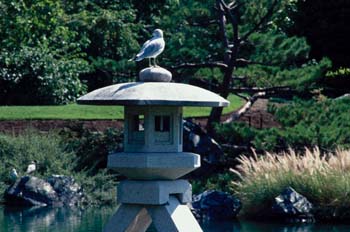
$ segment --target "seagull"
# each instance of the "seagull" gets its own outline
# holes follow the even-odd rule
[[[31,161],[31,162],[28,166],[26,172],[28,174],[29,174],[33,173],[36,169],[36,162],[35,161]]]
[[[156,61],[156,57],[163,52],[165,46],[165,42],[163,38],[163,31],[160,29],[155,29],[152,35],[152,38],[144,43],[141,49],[134,59],[130,59],[136,61],[140,61],[146,58],[149,58],[149,66],[151,66],[151,58],[154,58],[154,66],[157,66]]]
[[[10,177],[11,181],[15,182],[17,180],[18,176],[18,174],[15,168],[12,168],[11,172],[10,173]]]

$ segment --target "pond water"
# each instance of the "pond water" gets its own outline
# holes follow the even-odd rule
[[[9,208],[0,206],[0,231],[3,232],[98,232],[102,231],[103,225],[114,212],[116,208],[91,208],[83,210],[62,208]],[[281,232],[308,232],[312,231],[323,232],[346,232],[350,231],[350,225],[344,225],[300,224],[287,224],[269,223],[246,221],[227,221],[223,222],[204,222],[200,224],[205,232]]]

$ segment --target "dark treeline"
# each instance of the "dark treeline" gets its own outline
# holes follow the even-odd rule
[[[138,70],[147,65],[147,61],[136,64],[128,61],[138,50],[144,41],[148,39],[155,28],[161,28],[165,31],[166,48],[160,59],[160,64],[173,72],[175,81],[196,83],[219,93],[226,98],[229,93],[238,94],[248,100],[252,99],[241,93],[252,93],[256,87],[268,97],[271,92],[283,96],[285,90],[294,90],[302,94],[318,88],[329,68],[348,67],[349,64],[345,23],[349,4],[345,1],[290,1],[284,0],[224,1],[220,0],[204,1],[187,1],[169,0],[147,1],[111,1],[90,0],[86,1],[22,0],[0,1],[0,104],[63,104],[72,102],[83,93],[113,83],[135,80]]]

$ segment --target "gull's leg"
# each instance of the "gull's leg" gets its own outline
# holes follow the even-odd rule
[[[154,61],[155,67],[159,67],[158,66],[156,62],[156,58],[155,56]]]
[[[151,62],[151,58],[147,59],[149,60],[149,66],[151,67],[152,66]]]

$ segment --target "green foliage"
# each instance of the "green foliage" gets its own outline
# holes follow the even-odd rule
[[[307,90],[313,87],[316,87],[318,82],[323,78],[326,72],[331,66],[329,59],[325,58],[320,61],[321,62],[311,61],[305,64],[300,67],[294,66],[286,68],[275,66],[252,65],[248,67],[244,68],[240,68],[236,70],[237,75],[248,76],[248,84],[251,86],[269,87],[278,86],[289,86],[299,91]]]
[[[346,99],[317,101],[313,100],[308,101],[296,100],[292,103],[281,107],[271,107],[275,116],[282,126],[281,128],[256,129],[248,126],[242,123],[237,123],[218,125],[219,142],[239,145],[252,146],[259,150],[272,151],[278,151],[285,150],[289,147],[300,150],[306,147],[311,147],[318,146],[323,151],[334,150],[339,146],[345,148],[350,148],[350,133],[347,129],[350,125],[350,101],[347,97]]]
[[[178,5],[169,5],[169,8],[164,10],[160,16],[159,25],[160,28],[166,28],[164,35],[166,42],[166,48],[160,60],[167,66],[186,62],[193,63],[197,63],[211,61],[222,60],[222,55],[224,51],[221,44],[219,32],[217,24],[209,23],[211,21],[215,19],[216,21],[215,1],[183,1]],[[181,79],[183,80],[192,76],[197,72],[197,69],[182,69],[180,70],[175,70],[175,75],[181,75]],[[211,72],[202,72],[195,75],[209,79],[211,79]],[[222,76],[222,72],[220,70],[216,70],[216,76]]]
[[[337,78],[335,77],[342,78],[349,78],[350,74],[350,68],[340,68],[334,71],[329,71],[326,73],[326,77],[329,78]]]
[[[108,154],[112,152],[121,151],[122,147],[123,139],[121,131],[116,129],[110,128],[103,132],[94,132],[87,130],[82,127],[78,127],[67,130],[61,132],[61,136],[65,137],[64,142],[67,147],[66,149],[75,153],[77,159],[77,163],[75,166],[75,171],[83,171],[89,174],[89,175],[93,175],[97,173],[99,169],[107,167],[107,158]]]
[[[26,131],[24,134],[16,136],[0,135],[0,157],[3,169],[1,179],[8,181],[7,177],[11,168],[16,168],[19,173],[23,175],[29,163],[35,159],[38,163],[38,167],[36,172],[39,176],[43,176],[49,173],[54,174],[62,174],[67,175],[72,169],[72,165],[74,164],[75,160],[74,154],[64,151],[64,149],[60,144],[60,138],[56,135],[51,133],[47,134],[42,134],[32,131]]]
[[[76,172],[76,178],[77,182],[81,184],[82,188],[88,193],[86,197],[88,202],[93,205],[99,206],[103,205],[110,206],[116,204],[116,191],[117,179],[116,175],[109,173],[106,169],[102,169],[93,175],[86,175],[85,172]]]
[[[60,145],[61,141],[57,135],[51,133],[47,134],[42,134],[32,131],[26,131],[23,135],[13,136],[0,134],[0,160],[1,164],[0,173],[0,185],[3,191],[10,183],[9,174],[11,169],[15,168],[20,176],[24,175],[28,164],[35,159],[38,163],[35,175],[43,177],[53,174],[71,175],[75,161],[75,155],[69,152],[65,152],[63,147]]]
[[[60,104],[69,102],[74,100],[85,91],[84,85],[79,81],[79,74],[84,73],[89,71],[89,66],[84,57],[82,50],[90,42],[85,38],[79,38],[77,31],[70,30],[66,25],[66,16],[63,10],[64,8],[60,1],[45,0],[37,1],[30,1],[13,0],[9,1],[1,1],[0,10],[1,17],[0,24],[0,44],[1,48],[0,55],[0,83],[2,87],[0,94],[1,97],[0,104]]]
[[[56,58],[50,49],[44,45],[38,47],[24,47],[17,51],[0,53],[0,59],[1,71],[0,81],[4,87],[0,92],[1,98],[0,102],[3,104],[58,104],[67,103],[73,101],[86,90],[85,86],[79,81],[79,74],[86,72],[89,68],[87,62],[79,58],[72,58],[68,60],[65,58]]]
[[[59,133],[65,146],[65,151],[69,151],[75,154],[75,159],[74,172],[77,173],[77,180],[81,182],[83,187],[88,191],[88,201],[94,204],[98,204],[102,203],[107,205],[110,204],[115,203],[116,189],[115,187],[118,174],[107,171],[107,156],[112,152],[121,151],[123,138],[120,130],[110,128],[103,132],[93,132],[83,128],[82,126],[76,126],[78,127],[63,130]]]
[[[116,185],[115,176],[110,174],[105,171],[95,171],[93,175],[84,170],[77,172],[76,170],[79,165],[80,160],[72,149],[69,149],[69,144],[65,141],[56,133],[51,132],[47,133],[40,133],[31,129],[22,134],[10,136],[11,135],[0,134],[0,161],[2,164],[0,170],[0,191],[3,193],[10,183],[9,174],[11,169],[15,167],[20,177],[24,175],[28,164],[33,160],[37,160],[37,169],[35,172],[35,176],[46,178],[51,175],[56,174],[72,176],[81,184],[87,194],[87,198],[89,202],[98,204],[109,203],[115,200],[115,196],[110,193],[114,191]],[[88,156],[89,154],[84,154]]]
[[[212,176],[205,180],[191,180],[191,182],[193,194],[199,194],[207,190],[215,190],[222,191],[230,193],[234,193],[231,185],[230,184],[235,177],[236,176],[232,173],[227,171],[228,172],[224,172],[216,174]]]
[[[35,1],[11,0],[0,2],[0,44],[1,48],[0,55],[0,104],[60,104],[73,101],[86,90],[86,83],[89,91],[93,89],[114,83],[134,80],[138,69],[146,65],[147,60],[136,66],[134,62],[128,62],[155,28],[163,28],[167,48],[159,58],[161,65],[166,66],[187,62],[197,63],[223,60],[226,49],[223,45],[219,27],[217,23],[218,15],[215,1],[194,1],[160,0],[145,3],[141,1],[102,1],[98,0],[80,1],[61,1],[45,0]],[[235,74],[247,76],[249,85],[267,86],[288,85],[299,88],[305,88],[312,85],[321,76],[329,65],[329,61],[308,62],[309,47],[304,38],[289,36],[284,31],[294,25],[289,15],[296,10],[296,1],[277,1],[272,17],[260,28],[250,35],[240,48],[239,57],[261,64],[238,68]],[[242,36],[254,28],[259,21],[266,13],[274,1],[264,0],[262,1],[243,1],[240,10],[236,12],[239,23],[239,36]],[[223,70],[215,68],[172,70],[176,81],[180,76],[182,82],[191,77],[206,79],[215,85],[223,80]],[[228,24],[227,31],[228,39],[233,37],[232,28]]]
[[[92,1],[74,2],[68,2],[65,8],[67,14],[69,18],[68,27],[75,31],[79,31],[79,36],[83,39],[91,41],[85,50],[88,55],[89,60],[93,68],[92,74],[85,78],[93,84],[96,78],[94,74],[98,73],[103,75],[104,78],[109,79],[110,83],[124,81],[133,77],[135,72],[127,73],[126,69],[134,71],[135,64],[127,61],[136,53],[139,47],[138,42],[138,33],[142,26],[136,22],[137,11],[130,1],[110,1],[90,0]],[[128,78],[123,78],[118,73],[126,73]],[[91,85],[90,88],[97,88]]]
[[[284,67],[292,66],[296,66],[300,63],[304,63],[308,56],[309,51],[309,47],[305,39],[306,38],[299,38],[295,36],[291,37],[281,33],[273,31],[270,31],[264,34],[260,33],[254,33],[250,36],[252,44],[255,44],[254,51],[255,52],[250,55],[250,59],[260,63],[267,64],[278,64]]]
[[[310,60],[309,56],[310,48],[305,38],[291,35],[286,33],[293,23],[290,16],[296,9],[296,1],[277,1],[270,18],[264,22],[265,26],[256,29],[255,27],[268,11],[274,1],[266,0],[262,1],[239,1],[240,9],[234,13],[238,20],[238,31],[240,38],[255,28],[254,32],[249,35],[246,42],[241,42],[238,57],[252,62],[248,65],[238,63],[238,68],[234,70],[234,75],[246,77],[247,81],[242,85],[265,87],[288,86],[301,92],[316,87],[318,83],[331,66],[330,59]],[[164,56],[168,58],[164,62],[169,66],[175,63],[200,63],[224,60],[226,49],[223,44],[218,21],[218,13],[215,1],[188,1],[180,3],[182,8],[171,4],[168,9],[162,11],[160,27],[168,29],[164,35],[171,34],[171,38],[166,38],[167,48],[164,52]],[[181,75],[181,79],[192,77],[206,80],[210,83],[216,85],[222,82],[225,70],[218,68],[208,68],[204,67],[195,69],[178,69],[174,76]],[[227,25],[226,36],[232,44],[233,31],[231,25]],[[235,86],[239,87],[242,83],[236,82]],[[229,16],[225,20],[230,21]]]

